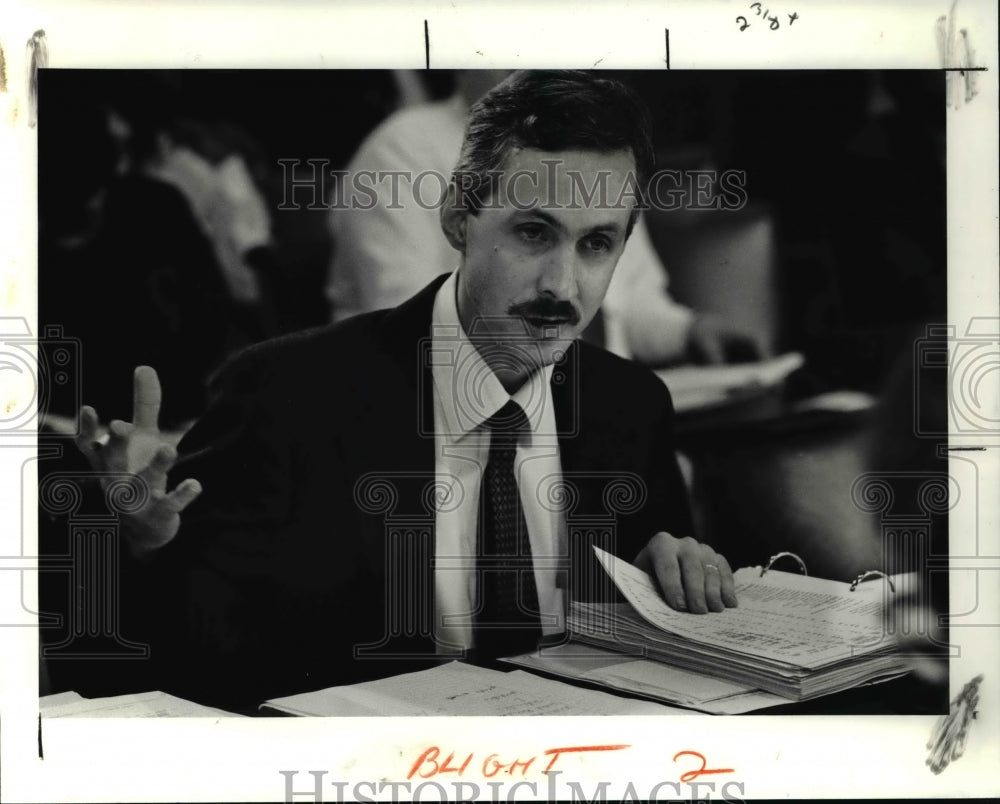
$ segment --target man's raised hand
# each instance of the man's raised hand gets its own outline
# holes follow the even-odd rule
[[[166,489],[167,475],[178,456],[169,436],[159,430],[158,421],[161,399],[161,388],[155,370],[147,366],[139,366],[134,373],[133,422],[114,420],[109,424],[106,441],[100,437],[100,428],[97,413],[92,407],[84,406],[80,413],[80,432],[76,442],[105,486],[117,475],[130,474],[138,476],[148,489],[147,503],[135,512],[122,515],[130,550],[137,557],[150,554],[173,539],[180,525],[180,514],[201,492],[201,485],[195,479],[186,479],[170,492]]]

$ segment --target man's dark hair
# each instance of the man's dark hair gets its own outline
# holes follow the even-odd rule
[[[646,202],[645,191],[654,163],[648,112],[636,95],[622,83],[582,71],[520,71],[512,74],[475,104],[470,111],[460,157],[451,178],[458,192],[457,203],[475,214],[497,189],[500,173],[513,149],[528,148],[549,152],[580,150],[607,153],[622,150],[630,150],[636,162],[635,189],[642,207]],[[630,231],[636,217],[635,211],[629,225]]]

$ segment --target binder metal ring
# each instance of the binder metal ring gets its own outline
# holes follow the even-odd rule
[[[782,558],[791,558],[797,563],[800,570],[803,575],[808,576],[807,569],[805,563],[799,556],[794,553],[786,551],[782,551],[772,556],[769,560],[766,566],[762,568],[760,575],[761,578],[767,571],[771,569],[773,564],[778,560]]]
[[[858,575],[850,585],[850,591],[854,592],[859,584],[872,578],[880,577],[884,579],[893,593],[896,591],[894,584],[890,577],[880,570],[870,570]]]

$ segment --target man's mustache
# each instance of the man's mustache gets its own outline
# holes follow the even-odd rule
[[[508,310],[509,315],[530,319],[562,320],[574,326],[580,322],[580,313],[570,302],[540,297],[533,300],[513,305]]]

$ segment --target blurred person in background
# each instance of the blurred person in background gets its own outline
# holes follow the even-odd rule
[[[67,336],[79,338],[86,370],[82,372],[83,392],[113,418],[127,417],[128,411],[119,408],[123,390],[117,386],[136,364],[151,364],[171,384],[172,394],[163,413],[164,425],[179,430],[204,409],[206,377],[234,350],[272,334],[258,270],[270,249],[270,224],[266,208],[241,155],[204,126],[181,126],[169,92],[148,78],[125,76],[95,91],[85,75],[65,77],[41,99],[39,191],[39,317],[42,324],[61,324]],[[72,416],[73,409],[53,411]]]
[[[211,126],[192,120],[178,121],[173,131],[159,133],[157,155],[141,166],[145,175],[176,187],[186,198],[199,225],[211,244],[232,302],[250,317],[263,315],[262,278],[257,274],[261,266],[269,264],[267,255],[273,248],[270,215],[263,195],[254,182],[246,158],[224,137],[226,131],[216,132]]]

